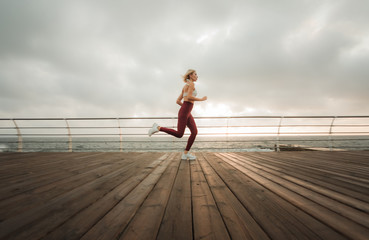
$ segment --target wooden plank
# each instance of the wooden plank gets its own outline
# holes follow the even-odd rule
[[[71,164],[75,163],[74,159],[77,159],[82,156],[89,155],[97,155],[97,154],[101,155],[104,153],[24,153],[22,158],[17,158],[9,160],[9,162],[2,164],[2,168],[0,170],[1,175],[0,176],[0,181],[9,176],[14,177],[18,175],[24,174],[29,172],[29,169],[33,169],[37,170],[41,167],[54,164],[58,164],[61,159],[65,161],[70,159]]]
[[[226,156],[231,156],[230,160],[239,165],[242,169],[246,169],[278,184],[327,208],[364,226],[368,228],[369,226],[369,215],[364,212],[369,212],[369,204],[337,193],[333,191],[329,191],[320,187],[314,186],[289,176],[280,176],[280,173],[254,163],[249,158],[241,157],[236,154],[229,154]],[[350,204],[359,209],[358,210],[345,204]],[[344,204],[340,202],[347,202]],[[338,199],[342,201],[334,200]]]
[[[353,157],[353,161],[366,166],[369,166],[369,161],[368,163],[369,157],[369,151],[347,151],[343,153],[347,156],[348,159],[352,159]]]
[[[30,159],[34,159],[40,157],[40,154],[46,156],[48,158],[56,157],[62,155],[66,154],[65,153],[57,152],[16,152],[8,153],[0,152],[0,160],[5,166],[14,164],[16,162],[22,161],[26,162]],[[87,154],[85,153],[77,153],[73,152],[75,153],[70,153],[68,154],[74,155],[83,154]]]
[[[0,152],[0,161],[3,162],[7,162],[13,159],[19,158],[23,158],[23,154],[24,155],[29,153],[23,152]]]
[[[191,190],[190,175],[189,162],[182,159],[179,169],[168,203],[158,234],[157,239],[161,239],[165,240],[170,239],[182,240],[193,239],[192,219],[191,202]]]
[[[309,215],[289,203],[278,195],[256,182],[251,178],[229,164],[224,164],[224,159],[214,156],[208,159],[210,164],[222,178],[228,186],[267,234],[273,239],[318,239],[322,237],[318,234],[324,234],[330,238],[325,237],[325,239],[346,239],[325,226]]]
[[[331,190],[323,186],[322,182],[314,181],[314,184],[308,181],[302,180],[294,175],[295,169],[292,169],[288,172],[282,170],[274,167],[268,164],[263,163],[258,159],[253,156],[249,156],[237,154],[230,154],[240,161],[237,163],[243,164],[245,167],[250,166],[254,167],[256,169],[261,170],[279,177],[283,179],[298,185],[300,191],[300,186],[306,188],[306,189],[323,195],[327,197],[335,200],[340,203],[337,204],[343,203],[364,212],[369,213],[369,205],[368,203],[352,197],[348,194],[343,194],[337,191]],[[338,205],[334,204],[334,209],[338,208]],[[322,202],[321,198],[318,202]]]
[[[0,176],[4,181],[0,181],[0,189],[14,183],[26,190],[17,192],[13,197],[0,200],[0,216],[9,213],[0,222],[0,239],[81,239],[89,231],[99,224],[106,215],[111,214],[116,216],[111,225],[116,229],[114,236],[123,239],[195,239],[202,237],[221,236],[212,232],[226,227],[231,239],[287,239],[341,239],[366,237],[369,228],[363,226],[365,231],[351,226],[355,224],[359,226],[368,225],[368,206],[366,201],[369,197],[367,175],[369,152],[342,152],[328,153],[310,152],[298,153],[276,153],[198,154],[198,160],[194,162],[185,161],[158,160],[163,153],[96,153],[55,153],[22,153],[10,154],[0,160],[7,169],[0,168]],[[100,228],[101,239],[111,239],[110,226],[105,224],[106,229]],[[160,175],[152,176],[152,171],[166,161],[168,165]],[[343,225],[342,218],[348,223],[344,230],[338,230],[330,225],[327,221],[337,221],[337,226]],[[141,183],[151,176],[151,180],[140,190]],[[116,208],[129,194],[131,200]],[[350,213],[350,208],[361,209],[362,213],[355,210]],[[22,184],[29,176],[31,181]],[[349,236],[341,232],[351,232]],[[97,239],[92,233],[91,238]],[[46,181],[39,181],[39,177]],[[15,200],[12,205],[10,199]],[[213,228],[219,224],[220,228]]]
[[[94,181],[61,195],[45,204],[15,216],[0,223],[0,238],[10,235],[15,239],[20,239],[39,238],[59,225],[84,208],[90,205],[98,199],[99,199],[130,177],[130,172],[125,169],[118,169],[113,172]],[[161,163],[164,159],[153,159],[152,162],[156,162],[156,165]],[[134,175],[137,172],[133,172]]]
[[[314,184],[319,185],[332,190],[340,192],[346,195],[351,196],[366,202],[369,202],[369,189],[362,186],[356,184],[356,182],[351,182],[345,178],[341,180],[331,174],[306,167],[301,164],[297,161],[291,164],[287,159],[291,157],[287,155],[276,155],[272,156],[263,154],[262,155],[256,154],[250,154],[247,156],[251,156],[256,159],[260,163],[264,163],[269,166],[273,166],[277,170],[283,172],[288,175],[292,175],[303,180],[304,181],[308,181]],[[325,165],[321,165],[319,169],[323,169]],[[306,159],[299,160],[305,162],[308,160]],[[314,155],[310,156],[313,158]]]
[[[288,187],[292,188],[294,186],[286,181],[284,181],[273,176],[268,179],[269,175],[263,172],[263,176],[259,173],[249,170],[250,167],[245,165],[236,164],[232,161],[233,157],[228,154],[221,154],[226,162],[235,167],[254,180],[285,199],[289,202],[315,217],[339,232],[350,238],[357,239],[366,239],[369,234],[369,229],[351,221],[344,217],[321,206],[322,202],[318,204],[310,200],[310,198],[317,197],[317,196],[310,192],[308,195],[309,199],[303,197],[296,193],[287,189]],[[355,212],[356,213],[349,216],[353,218],[359,213]],[[304,223],[308,225],[312,223],[307,221]],[[323,200],[328,202],[328,198]],[[294,190],[298,190],[297,188],[293,188]],[[348,214],[346,210],[344,214]],[[303,192],[299,191],[300,195]],[[340,205],[341,208],[345,206]]]
[[[75,239],[80,239],[87,232],[101,219],[110,211],[135,188],[150,174],[157,163],[153,162],[155,163],[149,164],[145,164],[145,166],[141,168],[139,172],[136,173],[103,197],[98,200],[69,219],[64,223],[45,236],[44,239],[66,239],[70,240]],[[169,156],[168,162],[173,158]],[[162,156],[166,158],[166,155]]]
[[[76,175],[76,174],[94,169],[98,166],[103,166],[109,163],[104,161],[100,158],[93,161],[96,162],[93,166],[89,166],[89,162],[87,163],[84,161],[79,161],[78,168],[77,170],[71,166],[69,167],[70,169],[64,168],[60,165],[73,165],[60,159],[60,163],[52,165],[47,169],[30,170],[31,172],[30,176],[27,177],[26,180],[19,180],[15,183],[12,181],[4,181],[8,183],[8,186],[0,188],[1,198],[2,200],[6,199],[11,200],[10,198],[15,197],[20,194],[31,196],[33,197],[32,192],[36,190],[37,188],[41,188],[42,186],[51,185],[64,180],[69,179]]]
[[[212,194],[210,190],[200,165],[199,166],[198,161],[190,161],[191,177],[192,200],[193,218],[193,223],[194,239],[218,239],[223,240],[230,239],[227,229],[219,212],[218,206],[215,202]]]
[[[24,155],[24,158],[18,159],[13,160],[7,164],[3,164],[0,170],[1,175],[0,176],[0,180],[10,182],[14,178],[18,179],[24,177],[27,175],[31,174],[33,170],[37,170],[41,167],[47,164],[57,164],[62,157],[62,154],[55,154],[51,155],[47,153],[41,153],[37,155],[29,153],[30,154]],[[1,181],[0,186],[2,188],[1,182]]]
[[[0,188],[0,198],[2,199],[10,197],[23,192],[28,191],[36,187],[40,186],[60,180],[67,178],[74,175],[74,171],[85,171],[89,169],[93,168],[97,165],[101,165],[106,164],[99,158],[93,160],[92,166],[90,165],[91,163],[83,161],[77,161],[71,162],[71,160],[64,157],[60,159],[58,158],[56,163],[54,162],[50,162],[41,167],[33,162],[28,162],[28,163],[18,167],[26,170],[28,174],[24,174],[19,177],[16,176],[12,179],[7,179],[2,181],[9,184]]]
[[[170,162],[166,157],[164,161],[157,167],[136,187],[112,209],[83,236],[81,239],[105,239],[109,240],[118,238],[124,230],[135,214],[138,209],[156,184],[168,166]]]
[[[202,154],[198,159],[205,176],[220,212],[227,227],[230,235],[232,239],[240,239],[238,240],[252,239],[265,240],[270,239],[268,236],[237,198],[230,190],[218,174],[209,164],[206,159],[209,157],[208,154]]]
[[[320,171],[345,178],[355,180],[359,182],[363,182],[369,186],[368,174],[364,171],[365,172],[361,172],[358,168],[353,168],[346,164],[342,166],[336,161],[329,160],[335,156],[333,152],[329,152],[323,153],[322,152],[310,153],[301,152],[299,153],[295,153],[288,157],[284,159],[289,162],[296,162],[302,166],[314,169],[317,171]],[[323,165],[326,167],[324,169],[320,169],[321,165]],[[310,161],[306,161],[307,158]],[[326,157],[332,155],[328,158]]]
[[[363,189],[368,189],[368,184],[366,179],[360,178],[337,172],[323,168],[322,169],[323,163],[318,164],[314,164],[314,166],[307,164],[307,159],[315,159],[315,154],[304,156],[307,158],[302,158],[302,156],[296,157],[298,155],[294,154],[288,155],[282,154],[268,157],[273,161],[277,161],[282,162],[289,165],[298,170],[302,169],[305,171],[310,171],[311,174],[322,176],[329,175],[330,177],[326,180],[333,179],[333,184],[337,180],[348,183],[351,189],[353,184],[360,188],[359,192],[362,192]]]
[[[176,154],[171,156],[169,160],[171,162],[169,166],[163,174],[154,188],[136,214],[123,233],[120,237],[120,239],[156,239],[160,226],[169,198],[179,167],[180,163],[180,154]]]
[[[12,216],[22,212],[26,210],[37,206],[43,203],[45,204],[52,199],[73,189],[81,186],[85,184],[110,173],[118,168],[123,169],[128,169],[138,164],[134,164],[136,160],[134,156],[129,160],[123,161],[121,160],[111,164],[109,163],[104,163],[100,165],[96,165],[92,170],[87,171],[80,174],[75,173],[75,175],[38,187],[6,199],[1,201],[0,202],[0,213],[1,219],[6,219]]]
[[[313,157],[318,156],[316,163],[318,165],[322,164],[328,168],[329,169],[351,176],[355,176],[355,177],[368,179],[369,175],[369,167],[367,166],[360,165],[356,164],[351,161],[347,161],[346,153],[339,155],[335,152],[329,152],[323,153],[317,152],[320,154],[315,155],[314,153]],[[301,156],[305,158],[306,159],[311,159],[311,156],[305,154]]]
[[[341,153],[339,153],[341,154],[332,152],[331,154],[327,155],[330,159],[337,159],[347,164],[359,166],[364,166],[369,167],[369,161],[368,163],[369,157],[369,151],[346,151]]]

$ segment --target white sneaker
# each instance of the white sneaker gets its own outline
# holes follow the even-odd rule
[[[196,160],[196,156],[192,155],[189,153],[187,154],[188,160]]]
[[[159,132],[158,128],[158,124],[156,123],[154,123],[152,127],[152,128],[149,129],[148,134],[151,138],[152,133],[153,134]]]
[[[194,156],[189,153],[185,154],[183,153],[181,157],[182,160],[188,160],[186,159],[191,160],[196,160],[196,156]]]

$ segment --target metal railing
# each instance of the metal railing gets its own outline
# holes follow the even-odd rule
[[[335,150],[339,149],[360,150],[369,150],[369,116],[234,116],[230,117],[195,117],[199,131],[194,150],[215,151],[229,151],[270,150],[277,151],[296,148],[305,149],[318,149]],[[132,118],[0,118],[0,151],[96,151],[169,151],[182,149],[188,139],[179,139],[160,133],[151,138],[147,138],[147,131],[155,120],[162,126],[176,128],[177,117],[134,117]],[[187,131],[184,135],[190,135]]]

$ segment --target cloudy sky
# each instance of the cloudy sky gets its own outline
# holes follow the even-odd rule
[[[200,96],[207,96],[209,101],[197,103],[192,113],[196,116],[243,115],[369,115],[369,0],[245,0],[241,1],[209,0],[160,0],[154,1],[144,0],[69,0],[0,0],[0,117],[120,117],[143,116],[176,116],[179,106],[174,103],[183,85],[181,78],[188,68],[196,69],[200,78],[196,86]]]

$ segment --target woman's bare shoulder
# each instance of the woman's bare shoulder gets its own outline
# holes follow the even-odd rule
[[[193,82],[189,82],[188,85],[189,86],[192,88],[194,88],[194,86],[195,86]]]

